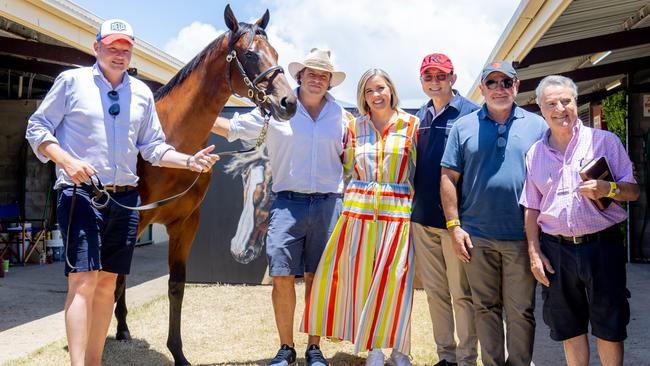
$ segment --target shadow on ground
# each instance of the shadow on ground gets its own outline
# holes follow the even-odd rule
[[[137,365],[170,365],[174,363],[169,360],[167,355],[152,349],[150,345],[146,340],[134,338],[127,342],[123,341],[118,341],[113,337],[109,337],[106,341],[101,365],[110,366],[136,365],[127,360],[137,360]]]
[[[64,274],[64,266],[62,261],[47,265],[29,264],[25,266],[19,266],[11,267],[10,271],[0,282],[0,298],[2,302],[0,309],[0,332],[62,311],[67,291],[67,280]],[[127,278],[127,286],[132,287],[167,274],[168,273],[167,260],[168,244],[164,243],[135,248],[131,274]]]

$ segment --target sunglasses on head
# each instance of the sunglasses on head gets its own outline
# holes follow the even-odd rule
[[[435,78],[438,81],[443,81],[447,80],[450,75],[451,74],[440,73],[438,73],[434,75],[432,74],[423,74],[421,77],[422,80],[426,82],[430,82],[431,81]]]
[[[119,100],[119,94],[114,90],[110,90],[107,94],[110,100],[114,102],[109,108],[108,111],[109,115],[116,117],[120,112],[120,106],[118,102]]]
[[[499,81],[491,79],[484,82],[484,83],[487,88],[487,89],[492,90],[496,89],[499,85],[503,88],[505,89],[509,89],[513,87],[514,83],[514,79],[508,78]]]

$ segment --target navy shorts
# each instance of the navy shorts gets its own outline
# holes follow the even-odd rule
[[[542,234],[541,249],[555,270],[555,274],[546,273],[550,281],[550,287],[542,286],[543,310],[544,322],[551,328],[550,337],[557,341],[563,341],[586,333],[591,322],[592,334],[601,339],[614,342],[624,341],[627,336],[626,329],[630,316],[629,301],[630,293],[626,287],[626,252],[622,235],[618,228],[618,224],[600,232],[598,239],[582,244],[575,244],[559,240],[548,235]]]
[[[314,273],[319,263],[321,256],[339,218],[342,206],[341,195],[330,193],[306,194],[284,191],[278,193],[270,211],[270,219],[266,239],[266,248],[269,265],[269,276],[287,276],[291,275],[302,277],[305,272]]]
[[[59,190],[57,204],[57,217],[63,237],[63,241],[69,245],[63,252],[67,257],[65,272],[66,276],[71,272],[85,272],[97,270],[120,274],[129,274],[136,239],[139,220],[139,212],[125,209],[112,202],[102,209],[95,209],[89,201],[93,194],[88,188],[77,188],[75,205],[70,230],[70,241],[66,240],[73,190],[71,186]],[[139,193],[135,190],[110,194],[120,203],[129,206],[135,206],[140,204]],[[70,267],[69,262],[74,268]]]

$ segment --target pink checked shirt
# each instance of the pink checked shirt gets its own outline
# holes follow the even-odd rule
[[[599,210],[593,202],[579,193],[578,187],[582,180],[579,175],[579,170],[593,159],[605,155],[616,182],[636,183],[633,175],[632,164],[619,138],[611,132],[585,127],[579,119],[573,129],[574,134],[564,154],[550,146],[548,142],[550,130],[529,149],[526,158],[527,177],[525,181],[522,195],[519,202],[522,206],[540,211],[538,224],[543,232],[554,235],[577,236],[598,232],[627,219],[627,212],[615,201],[604,211]]]

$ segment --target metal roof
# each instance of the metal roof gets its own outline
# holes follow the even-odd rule
[[[650,67],[650,15],[650,0],[588,0],[560,1],[546,0],[544,1],[522,1],[487,62],[497,58],[513,61],[518,70],[518,76],[522,83],[517,101],[521,105],[530,104],[534,99],[534,88],[541,77],[552,74],[564,74],[576,80],[581,95],[606,92],[606,87],[617,81],[623,81],[624,75]],[[470,93],[470,97],[477,102],[482,99],[477,80]],[[592,62],[603,51],[612,51],[609,55],[596,64]]]

